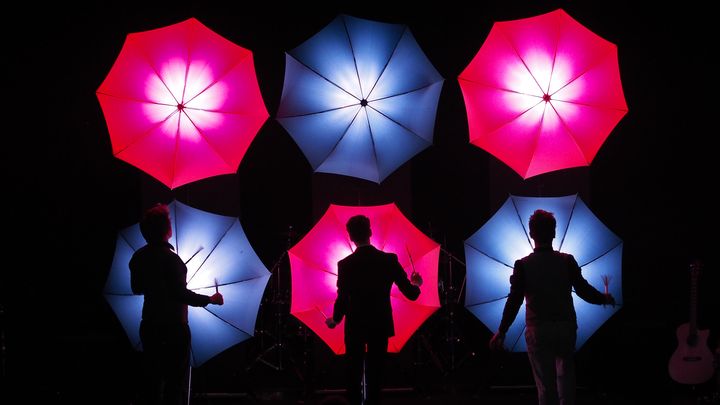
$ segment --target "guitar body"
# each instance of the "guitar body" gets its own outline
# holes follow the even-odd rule
[[[701,384],[710,380],[714,374],[714,360],[713,355],[707,344],[709,330],[697,330],[694,340],[692,337],[690,323],[681,324],[677,329],[677,334],[678,346],[671,358],[668,366],[670,375],[673,380],[682,384]]]

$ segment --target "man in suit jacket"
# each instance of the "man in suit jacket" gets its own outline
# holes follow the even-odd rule
[[[345,330],[347,394],[352,405],[362,404],[362,384],[364,355],[367,346],[366,376],[367,396],[364,405],[378,404],[382,382],[382,370],[387,352],[389,337],[395,336],[390,295],[393,282],[407,298],[413,301],[417,299],[421,291],[422,278],[416,273],[409,279],[399,262],[396,254],[382,252],[370,244],[371,229],[369,218],[359,214],[349,219],[346,226],[350,239],[356,246],[356,250],[350,255],[338,262],[337,298],[335,302],[333,316],[326,320],[327,327],[333,328],[345,318]]]
[[[538,209],[529,218],[530,236],[535,244],[533,253],[515,262],[512,276],[509,296],[505,304],[500,325],[489,344],[491,349],[504,349],[505,334],[515,319],[524,299],[525,303],[525,335],[529,359],[536,385],[539,405],[575,405],[575,375],[574,354],[577,330],[577,318],[572,295],[573,290],[581,299],[592,304],[605,305],[615,305],[615,298],[610,294],[604,294],[588,283],[581,273],[581,269],[572,255],[555,251],[551,242],[555,238],[556,220],[553,213]]]

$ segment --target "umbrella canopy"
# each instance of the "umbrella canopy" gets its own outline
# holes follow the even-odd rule
[[[478,53],[460,75],[459,80],[467,111],[470,142],[492,154],[525,178],[556,170],[589,165],[609,134],[627,111],[619,70],[616,46],[585,28],[562,10],[558,10],[530,18],[495,23]]]
[[[414,269],[424,278],[420,296],[416,301],[409,301],[394,284],[391,291],[391,303],[396,334],[389,341],[389,352],[399,352],[407,341],[422,323],[440,307],[437,285],[437,276],[440,246],[415,227],[394,204],[374,206],[347,206],[331,205],[323,216],[308,234],[288,251],[290,259],[292,286],[291,313],[311,329],[337,354],[344,354],[344,324],[329,330],[324,321],[333,314],[333,307],[337,294],[337,262],[352,253],[352,245],[345,227],[347,220],[354,215],[365,215],[370,219],[372,230],[371,244],[382,251],[396,253],[400,263],[409,275]]]
[[[259,307],[270,273],[255,253],[246,236],[237,218],[222,216],[202,211],[175,201],[169,204],[173,235],[169,242],[176,247],[176,252],[188,266],[187,283],[188,288],[200,294],[211,295],[215,292],[215,282],[224,298],[224,306],[189,307],[188,316],[192,335],[191,364],[197,366],[224,350],[253,336]],[[139,329],[142,313],[143,295],[133,295],[130,285],[129,262],[134,252],[146,244],[141,234],[138,223],[119,232],[112,266],[105,285],[104,295],[116,314],[134,347],[140,351],[141,347]]]
[[[531,253],[533,248],[526,222],[537,208],[553,212],[557,221],[556,236],[553,242],[554,249],[573,255],[581,267],[583,276],[602,292],[605,277],[609,277],[608,292],[612,294],[618,305],[614,307],[605,307],[587,303],[572,293],[577,316],[578,326],[576,348],[580,348],[585,342],[622,304],[621,270],[622,264],[622,241],[597,218],[577,195],[560,197],[528,197],[510,196],[499,210],[477,231],[465,241],[465,249],[467,268],[467,285],[465,306],[492,331],[497,331],[510,287],[509,280],[515,261]],[[516,319],[507,332],[506,341],[512,351],[527,351],[524,337],[525,321],[525,310],[523,305]]]
[[[443,83],[443,79],[429,61],[406,26],[378,22],[340,15],[327,26],[298,47],[287,53],[284,85],[277,118],[301,149],[316,172],[332,173],[360,178],[379,183],[409,159],[432,144],[437,105]]]
[[[171,188],[215,175],[235,173],[242,158],[259,129],[268,117],[256,78],[252,53],[218,35],[195,19],[189,19],[180,23],[144,32],[129,34],[111,70],[96,92],[106,120],[114,155],[146,172]]]

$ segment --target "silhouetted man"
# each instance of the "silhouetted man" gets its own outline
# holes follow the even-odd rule
[[[140,336],[143,347],[144,367],[144,377],[141,398],[143,404],[183,404],[187,402],[186,379],[189,362],[191,336],[188,321],[188,305],[202,307],[211,304],[222,305],[224,301],[220,292],[209,296],[198,294],[186,288],[187,267],[168,242],[172,232],[168,206],[159,204],[146,211],[140,223],[140,230],[147,243],[133,254],[129,264],[131,275],[131,287],[134,294],[144,294],[144,299],[140,329]]]
[[[510,278],[511,287],[499,328],[490,341],[490,349],[502,349],[506,332],[513,322],[524,299],[526,303],[525,335],[528,353],[537,389],[539,405],[571,405],[575,403],[575,371],[573,355],[576,341],[577,323],[572,294],[573,287],[579,298],[593,304],[614,305],[615,301],[611,294],[605,295],[589,284],[583,277],[574,256],[553,250],[552,241],[555,237],[556,220],[551,212],[536,210],[529,219],[530,236],[535,244],[534,252],[515,262],[513,272]]]
[[[367,394],[365,405],[375,405],[379,403],[384,363],[387,352],[389,337],[394,336],[394,328],[390,295],[392,285],[396,284],[401,292],[410,300],[416,300],[421,292],[422,279],[418,273],[413,273],[411,282],[400,264],[396,254],[382,252],[370,244],[371,231],[370,222],[366,216],[359,215],[349,218],[346,227],[351,240],[356,246],[356,250],[350,255],[338,262],[337,298],[335,302],[333,316],[325,321],[328,327],[333,328],[345,318],[345,336],[347,380],[347,395],[352,405],[362,404],[362,384],[364,355],[367,347],[367,358],[365,363]]]

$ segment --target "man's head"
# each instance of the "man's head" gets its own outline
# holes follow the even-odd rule
[[[140,222],[140,229],[144,239],[148,242],[163,242],[168,240],[172,235],[172,231],[168,206],[164,204],[157,204],[147,210],[146,210],[142,219]]]
[[[369,218],[363,215],[357,215],[352,217],[348,220],[346,224],[346,228],[351,240],[356,244],[369,242],[370,236],[372,235]]]
[[[539,209],[530,216],[529,223],[530,237],[534,240],[536,244],[541,243],[551,243],[555,236],[556,221],[553,213]]]

